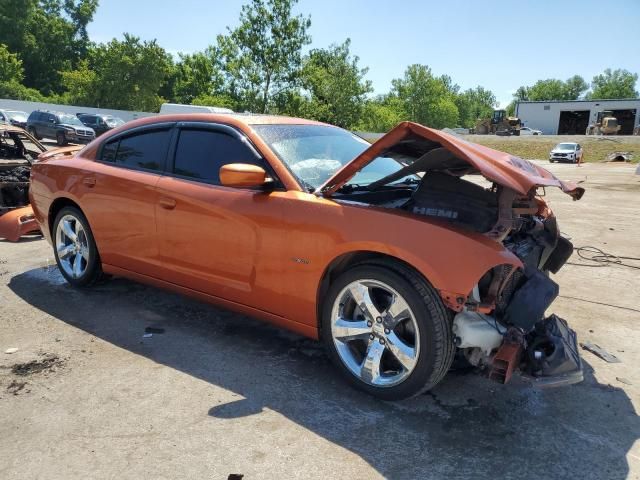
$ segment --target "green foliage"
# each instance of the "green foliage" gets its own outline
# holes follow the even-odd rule
[[[180,61],[176,64],[171,80],[172,82],[172,93],[171,98],[173,102],[187,104],[195,103],[194,99],[198,97],[212,96],[214,92],[220,89],[222,84],[222,78],[220,72],[216,67],[217,60],[215,57],[216,53],[214,49],[210,48],[203,52],[199,52],[192,54],[179,54]]]
[[[448,75],[435,76],[427,65],[409,65],[402,77],[393,80],[389,93],[371,98],[372,86],[365,78],[368,69],[359,65],[359,58],[350,51],[350,41],[310,50],[303,58],[302,49],[310,43],[310,17],[292,13],[299,0],[246,0],[236,25],[217,37],[215,44],[201,52],[179,55],[176,63],[155,41],[143,41],[126,33],[123,39],[100,44],[91,44],[86,30],[98,7],[98,0],[0,0],[0,97],[130,110],[157,111],[163,101],[228,107],[236,111],[271,112],[311,118],[348,128],[374,132],[386,132],[402,121],[410,120],[436,128],[460,126],[473,127],[479,118],[488,118],[497,103],[492,92],[480,86],[463,91]],[[576,75],[566,80],[548,79],[518,88],[506,112],[513,116],[517,100],[572,100],[584,97],[589,87],[582,77]],[[607,70],[593,79],[587,98],[621,98],[638,96],[635,86],[639,75],[623,70]]]
[[[227,108],[234,110],[236,109],[236,105],[234,99],[227,95],[223,94],[203,94],[193,98],[190,104],[196,105],[211,106]]]
[[[617,69],[613,71],[607,68],[603,73],[594,77],[592,81],[592,91],[589,95],[589,98],[594,99],[634,98],[638,97],[638,92],[634,89],[639,75],[623,69]]]
[[[358,65],[358,56],[352,57],[349,50],[351,40],[347,39],[342,45],[331,45],[328,49],[313,49],[304,60],[301,77],[302,86],[308,94],[308,98],[302,102],[300,110],[304,116],[310,118],[347,128],[355,126],[361,116],[366,94],[372,91],[371,83],[363,79],[369,69],[361,69]]]
[[[298,0],[250,0],[249,4],[243,6],[240,16],[240,24],[226,35],[218,35],[216,50],[220,57],[225,79],[225,91],[229,93],[243,109],[255,112],[264,113],[268,112],[274,97],[295,87],[299,79],[302,58],[301,53],[302,47],[310,43],[310,38],[307,34],[311,18],[292,15],[292,8]]]
[[[46,101],[45,97],[38,91],[27,87],[18,82],[14,81],[4,82],[0,81],[0,98],[8,98],[17,100],[32,101]]]
[[[73,69],[84,56],[89,45],[86,27],[93,17],[99,0],[1,0],[0,5],[0,43],[6,44],[9,50],[18,54],[23,63],[25,72],[24,85],[35,88],[46,94],[62,91],[60,71]]]
[[[534,101],[557,100],[575,100],[580,98],[589,87],[583,78],[577,75],[575,75],[566,81],[555,79],[538,80],[533,86],[528,87],[520,86],[514,95],[514,99],[518,101]]]
[[[61,73],[67,92],[66,96],[68,103],[126,110],[157,111],[164,100],[158,94],[172,70],[171,56],[154,41],[142,41],[138,38],[125,33],[123,41],[113,40],[107,44],[99,45],[88,52],[88,60],[80,63],[78,69]]]
[[[22,63],[16,54],[12,54],[4,44],[0,44],[0,82],[15,82],[20,83],[24,77],[24,73]]]
[[[463,127],[469,128],[474,127],[478,119],[486,118],[490,117],[497,104],[496,96],[490,91],[479,86],[474,89],[469,89],[459,94],[455,98],[455,103],[458,109],[459,117],[458,124]]]
[[[391,96],[381,96],[377,98],[367,101],[364,106],[360,120],[356,126],[356,130],[366,132],[371,132],[380,133],[388,131],[401,122],[406,119],[402,102],[397,97]]]
[[[456,125],[459,113],[455,101],[455,90],[451,86],[449,77],[435,77],[428,66],[415,64],[408,67],[403,78],[392,80],[392,94],[398,98],[402,106],[406,119],[420,123],[433,128],[442,128]]]

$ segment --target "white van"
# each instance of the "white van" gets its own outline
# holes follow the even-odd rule
[[[220,107],[207,106],[195,105],[177,104],[169,103],[162,103],[159,114],[190,113],[235,113],[231,109]]]

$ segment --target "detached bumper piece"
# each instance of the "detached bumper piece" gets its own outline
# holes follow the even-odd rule
[[[549,387],[574,384],[583,381],[582,364],[578,348],[577,335],[568,325],[566,321],[554,314],[537,324],[533,332],[529,333],[528,346],[525,352],[525,372],[524,377],[540,387]]]
[[[524,337],[519,337],[515,330],[511,330],[493,358],[492,367],[489,374],[490,378],[500,383],[507,383],[518,368],[522,377],[536,386],[541,387],[551,387],[567,385],[581,382],[583,378],[582,365],[578,349],[577,335],[568,325],[566,321],[554,314],[537,323],[532,331]]]
[[[36,220],[31,206],[27,206],[8,211],[0,216],[0,237],[13,242],[17,242],[23,235],[39,233],[40,228]]]

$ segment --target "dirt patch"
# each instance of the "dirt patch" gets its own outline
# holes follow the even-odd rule
[[[9,393],[17,396],[18,395],[22,392],[27,384],[27,382],[19,382],[15,380],[13,380],[6,390]],[[29,393],[30,390],[26,390],[25,393]]]
[[[11,373],[17,376],[26,376],[43,372],[54,371],[57,367],[61,367],[65,362],[56,356],[51,356],[40,360],[35,360],[27,363],[15,364],[11,367]]]

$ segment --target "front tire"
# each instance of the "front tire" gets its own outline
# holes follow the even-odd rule
[[[57,145],[61,147],[67,145],[68,143],[66,136],[63,132],[58,132],[56,135],[56,139]]]
[[[101,263],[95,242],[87,219],[79,209],[74,207],[63,207],[56,216],[53,226],[52,236],[54,247],[54,253],[58,268],[68,283],[75,287],[87,287],[96,282],[102,275]]]
[[[33,127],[31,127],[28,129],[28,133],[29,133],[35,138],[38,140],[41,140],[42,137],[37,134],[37,130]]]
[[[412,270],[399,264],[387,262],[358,265],[339,276],[330,287],[323,306],[322,335],[330,356],[348,382],[360,390],[384,400],[399,400],[417,395],[435,386],[444,376],[450,367],[455,353],[451,330],[451,316],[437,293],[424,279]]]

